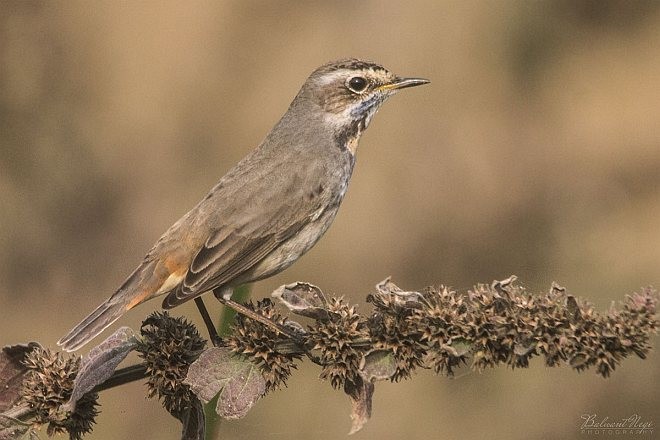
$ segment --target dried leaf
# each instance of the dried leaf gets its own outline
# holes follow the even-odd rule
[[[328,301],[320,288],[311,284],[302,282],[293,283],[281,286],[272,293],[272,296],[278,299],[290,310],[294,313],[299,315],[309,317],[318,320],[325,320],[329,319],[328,310]]]
[[[121,327],[100,344],[92,349],[83,359],[79,370],[74,381],[74,386],[73,391],[69,400],[62,408],[68,411],[73,411],[78,400],[84,395],[112,376],[116,368],[136,346],[135,333],[128,327]]]
[[[0,414],[0,440],[27,440],[38,439],[38,437],[30,425],[19,420]]]
[[[344,388],[345,392],[348,394],[352,404],[352,410],[351,414],[352,426],[348,434],[351,435],[361,430],[369,419],[371,415],[372,405],[372,399],[374,391],[374,386],[373,382],[363,380],[358,378],[358,383],[353,384],[353,383],[347,381]]]
[[[455,349],[455,348],[450,345],[444,344],[440,344],[440,349],[444,350],[448,353],[454,357],[459,357],[458,350]]]
[[[231,375],[228,365],[232,355],[228,349],[220,347],[211,347],[203,352],[196,361],[191,364],[186,377],[183,383],[188,385],[198,398],[207,403],[221,391],[221,390],[230,379]]]
[[[35,342],[30,342],[27,344],[21,344],[3,347],[0,353],[0,412],[5,411],[13,406],[20,398],[23,379],[27,369],[23,364],[24,357],[35,348],[41,346]]]
[[[536,342],[529,342],[529,341],[525,343],[517,342],[516,343],[515,342],[513,351],[515,355],[521,356],[525,356],[534,350],[536,346]]]
[[[471,349],[472,349],[472,345],[466,340],[461,338],[456,339],[452,340],[451,345],[454,351],[456,357],[468,355]]]
[[[504,294],[505,298],[509,298],[509,293],[511,288],[513,284],[518,278],[516,275],[512,275],[507,278],[503,280],[494,280],[491,285],[491,289],[495,291],[500,294]],[[499,297],[499,294],[494,296]]]
[[[256,402],[265,394],[266,388],[266,383],[257,366],[244,359],[242,369],[234,379],[228,382],[221,392],[218,401],[216,408],[217,414],[226,419],[236,419],[244,417]]]
[[[550,292],[553,293],[564,293],[566,290],[566,288],[553,281],[551,285]]]
[[[257,366],[246,359],[233,355],[228,348],[212,347],[204,352],[190,367],[184,383],[190,386],[192,390],[203,402],[207,403],[220,392],[216,411],[222,418],[235,419],[245,416],[258,399],[264,395],[266,388],[266,383]]]
[[[566,304],[569,318],[571,323],[576,323],[582,319],[582,314],[578,303],[575,297],[569,294],[566,299]]]
[[[577,369],[580,369],[584,367],[588,361],[588,358],[586,354],[582,353],[576,353],[570,360],[570,366]]]
[[[421,293],[413,291],[404,291],[393,283],[391,281],[391,277],[388,277],[376,285],[377,295],[392,297],[394,298],[396,304],[406,307],[414,307],[423,301],[423,296]]]
[[[360,368],[361,374],[365,380],[370,381],[381,380],[385,380],[389,379],[396,373],[397,365],[392,352],[389,350],[372,350],[363,356],[360,363]]]

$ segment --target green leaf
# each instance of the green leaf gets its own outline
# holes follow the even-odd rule
[[[201,356],[191,365],[184,383],[190,386],[191,390],[205,403],[211,400],[215,395],[219,393],[216,411],[221,417],[228,419],[236,419],[244,417],[256,402],[264,395],[266,388],[266,383],[257,366],[244,358],[233,355],[229,349],[221,347],[212,347],[203,352]]]

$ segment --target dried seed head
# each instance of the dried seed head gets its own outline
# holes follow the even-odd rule
[[[442,287],[438,289],[430,288],[421,293],[402,291],[388,279],[378,285],[377,292],[367,299],[374,304],[376,311],[369,321],[372,339],[379,348],[385,348],[397,354],[403,366],[397,373],[400,378],[418,362],[419,353],[427,352],[421,363],[439,373],[453,374],[453,369],[472,356],[472,368],[479,369],[505,364],[513,367],[528,367],[532,356],[543,355],[547,366],[555,366],[565,360],[578,371],[594,366],[600,375],[607,377],[622,359],[633,353],[643,358],[650,349],[649,338],[657,329],[656,304],[658,299],[656,291],[648,289],[628,297],[619,311],[612,309],[606,314],[599,314],[590,304],[580,301],[554,283],[547,294],[535,295],[527,293],[512,276],[503,281],[497,281],[489,285],[479,284],[464,294]]]
[[[71,440],[79,440],[85,434],[91,431],[98,411],[97,393],[87,393],[78,401],[73,412],[68,412],[61,409],[62,405],[69,401],[73,388],[74,380],[79,368],[80,358],[74,357],[66,357],[60,353],[51,351],[37,346],[31,353],[27,354],[24,363],[29,370],[23,383],[23,401],[35,411],[35,423],[48,425],[47,432],[50,436],[57,433],[68,432]]]
[[[156,396],[163,401],[164,407],[175,416],[181,415],[183,411],[191,406],[191,402],[194,397],[188,386],[182,383],[186,376],[189,367],[199,356],[205,347],[206,341],[201,337],[193,324],[180,317],[173,318],[166,312],[155,312],[142,322],[141,331],[142,337],[136,349],[144,360],[147,370],[148,377],[147,384],[149,397]]]
[[[418,308],[415,302],[403,302],[394,295],[370,295],[366,300],[374,304],[375,312],[368,320],[369,333],[375,349],[385,349],[391,351],[397,368],[391,378],[392,382],[409,378],[415,368],[422,365],[427,354],[425,345],[421,343],[417,317]]]
[[[411,319],[417,329],[421,341],[427,345],[428,352],[424,362],[428,367],[432,368],[439,374],[454,375],[454,369],[466,363],[474,338],[469,336],[478,332],[474,326],[478,321],[473,315],[470,305],[469,297],[465,294],[460,294],[444,286],[437,288],[429,288],[424,291],[424,306],[421,310],[417,310]]]
[[[344,387],[346,381],[357,383],[357,379],[360,361],[365,349],[370,348],[363,343],[369,339],[369,332],[366,321],[356,312],[356,308],[345,303],[342,298],[332,298],[329,302],[328,308],[330,319],[326,321],[316,321],[316,325],[308,330],[309,340],[314,344],[312,349],[320,351],[320,360],[323,365],[320,377],[324,379],[330,379],[334,388]]]
[[[286,381],[291,374],[292,370],[296,368],[295,361],[301,359],[301,353],[284,353],[278,347],[285,342],[289,342],[289,338],[269,327],[238,313],[232,334],[225,339],[226,345],[235,353],[245,355],[254,363],[258,365],[266,382],[266,390],[270,391],[286,385]],[[246,306],[279,325],[287,325],[287,319],[276,312],[273,302],[269,299],[264,299],[254,305],[251,301]]]

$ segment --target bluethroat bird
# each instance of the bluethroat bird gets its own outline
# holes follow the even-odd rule
[[[357,59],[344,59],[326,64],[316,69],[307,79],[285,113],[259,146],[225,174],[203,199],[164,233],[118,290],[58,342],[67,352],[79,349],[133,307],[155,297],[164,295],[163,308],[168,309],[213,290],[217,296],[228,299],[236,286],[269,277],[286,269],[313,246],[330,226],[344,197],[353,169],[359,139],[384,101],[401,89],[426,84],[429,80],[418,78],[401,78],[380,65]]]

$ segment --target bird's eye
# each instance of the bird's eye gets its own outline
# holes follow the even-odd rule
[[[347,87],[352,91],[356,93],[360,93],[364,92],[367,87],[368,83],[366,79],[362,77],[357,76],[349,79],[347,83]]]

